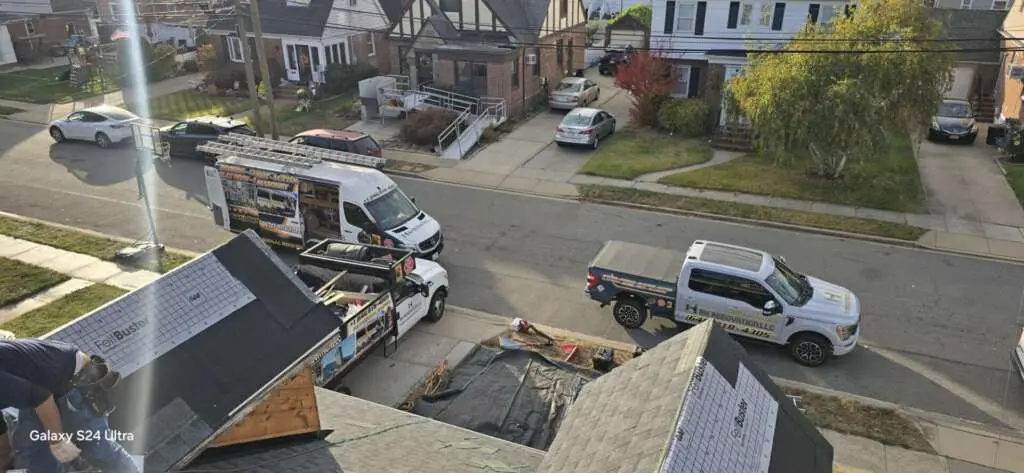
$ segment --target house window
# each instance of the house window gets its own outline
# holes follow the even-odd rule
[[[399,72],[404,75],[409,73],[409,47],[401,46],[397,48],[397,52],[399,68]]]
[[[520,65],[519,64],[520,61],[525,59],[525,55],[521,56],[517,56],[512,63],[511,74],[511,87],[516,90],[519,86]]]
[[[353,6],[351,7],[357,6],[357,0],[349,0],[349,6]]]
[[[336,44],[330,45],[325,48],[327,64],[347,64],[346,52],[344,43],[338,43]]]
[[[119,2],[116,0],[110,0],[108,4],[110,15],[112,20],[117,21],[120,15],[119,10]]]
[[[541,70],[540,62],[541,52],[541,48],[538,47],[533,50],[534,61],[533,66],[533,76],[540,76]]]
[[[565,19],[567,17],[567,13],[569,8],[569,4],[568,0],[560,0],[559,9],[559,16],[561,19]]]
[[[227,36],[228,55],[230,60],[234,62],[243,62],[242,45],[240,39],[236,36]]]
[[[1010,0],[993,0],[991,10],[1008,10],[1010,6]]]
[[[766,2],[761,5],[760,19],[758,23],[762,26],[769,26],[772,24],[773,4],[770,2]]]
[[[456,77],[456,86],[461,89],[475,93],[483,94],[487,93],[487,64],[470,62],[455,61]]]
[[[694,4],[679,4],[676,8],[676,15],[675,33],[692,33],[694,29],[696,5]]]
[[[368,45],[369,47],[368,52],[368,56],[374,56],[376,53],[376,48],[374,34],[375,33],[371,32],[369,34],[369,40]]]
[[[741,11],[739,21],[739,25],[750,25],[752,16],[753,4],[748,4],[741,5]]]
[[[444,12],[456,13],[460,11],[461,7],[461,0],[440,0],[439,5],[440,9]]]
[[[684,97],[688,97],[690,88],[689,84],[691,71],[689,66],[682,65],[682,66],[675,66],[676,86],[674,91],[676,95],[680,95]]]
[[[836,15],[836,10],[834,5],[821,5],[818,21],[818,25],[826,25],[830,24]]]
[[[968,9],[972,8],[973,0],[962,0],[961,3],[961,9]]]

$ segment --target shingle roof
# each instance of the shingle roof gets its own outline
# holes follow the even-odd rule
[[[1001,37],[998,31],[1007,15],[1007,11],[999,11],[964,9],[933,9],[933,15],[944,24],[944,32],[940,38],[953,41],[951,47],[958,49],[983,49],[983,51],[963,51],[958,54],[959,61],[969,62],[992,63],[1000,63],[1000,41]]]
[[[753,452],[771,456],[750,461],[770,461],[768,473],[823,473],[832,471],[833,448],[728,334],[710,322],[705,322],[660,344],[642,355],[587,384],[570,410],[537,473],[628,473],[684,470],[675,468],[661,469],[663,463],[702,458],[708,451],[693,445],[733,448],[718,451],[718,457],[735,461]],[[719,419],[701,423],[696,429],[686,430],[680,419],[684,409]],[[731,398],[725,397],[734,391],[751,393],[741,388],[749,379],[747,372],[771,395],[753,393]],[[764,433],[772,439],[767,453],[755,450]],[[673,439],[678,439],[679,448],[689,448],[684,456],[671,456]],[[705,464],[703,471],[733,471],[723,465],[711,466]],[[772,399],[777,409],[774,417],[770,416]],[[742,443],[733,439],[737,431],[742,434]],[[740,417],[739,426],[735,431],[732,421]],[[756,468],[741,468],[734,471],[756,471]],[[715,399],[709,396],[716,392],[725,393]],[[711,386],[724,387],[725,391],[715,391]]]
[[[533,42],[552,32],[541,31],[548,12],[551,0],[481,0],[508,29],[517,40],[524,43]]]
[[[392,472],[441,473],[532,473],[540,462],[544,452],[388,407],[317,387],[316,394],[322,429],[331,433],[325,439],[300,439],[277,443],[271,446],[255,444],[233,448],[223,455],[210,451],[189,467],[206,471],[243,471],[249,473],[327,473],[343,472],[358,473]]]
[[[335,0],[310,0],[309,6],[288,6],[286,0],[259,0],[258,6],[260,10],[262,33],[274,35],[297,36],[320,38],[322,36]],[[237,23],[236,16],[228,16],[209,22],[209,29],[235,31]],[[250,33],[254,32],[250,16],[244,16],[246,29]]]
[[[78,12],[88,10],[97,7],[97,2],[94,0],[50,0],[51,9],[53,13]]]

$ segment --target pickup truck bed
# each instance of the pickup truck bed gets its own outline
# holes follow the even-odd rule
[[[672,317],[674,310],[677,278],[686,258],[686,253],[620,241],[608,241],[589,265],[586,291],[590,298],[604,305],[615,303],[613,311],[620,323],[631,325],[641,324],[649,308],[652,315]]]
[[[596,269],[613,272],[623,276],[632,276],[649,280],[665,282],[674,288],[680,269],[685,261],[686,253],[632,243],[619,241],[608,241],[590,264],[590,269]]]

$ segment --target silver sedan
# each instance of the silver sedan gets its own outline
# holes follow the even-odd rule
[[[615,133],[616,118],[606,111],[594,108],[575,108],[567,114],[557,128],[555,135],[555,141],[558,146],[572,145],[587,146],[596,150],[599,146],[600,140]]]

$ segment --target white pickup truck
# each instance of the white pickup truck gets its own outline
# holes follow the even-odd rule
[[[608,241],[589,265],[586,293],[604,305],[613,304],[613,316],[620,325],[630,329],[640,327],[650,315],[670,318],[681,324],[695,324],[710,318],[732,334],[785,346],[796,361],[806,366],[821,366],[832,356],[842,356],[855,349],[859,334],[860,304],[858,299],[849,289],[791,270],[783,259],[761,251],[728,244],[696,240],[686,253],[619,241]]]

